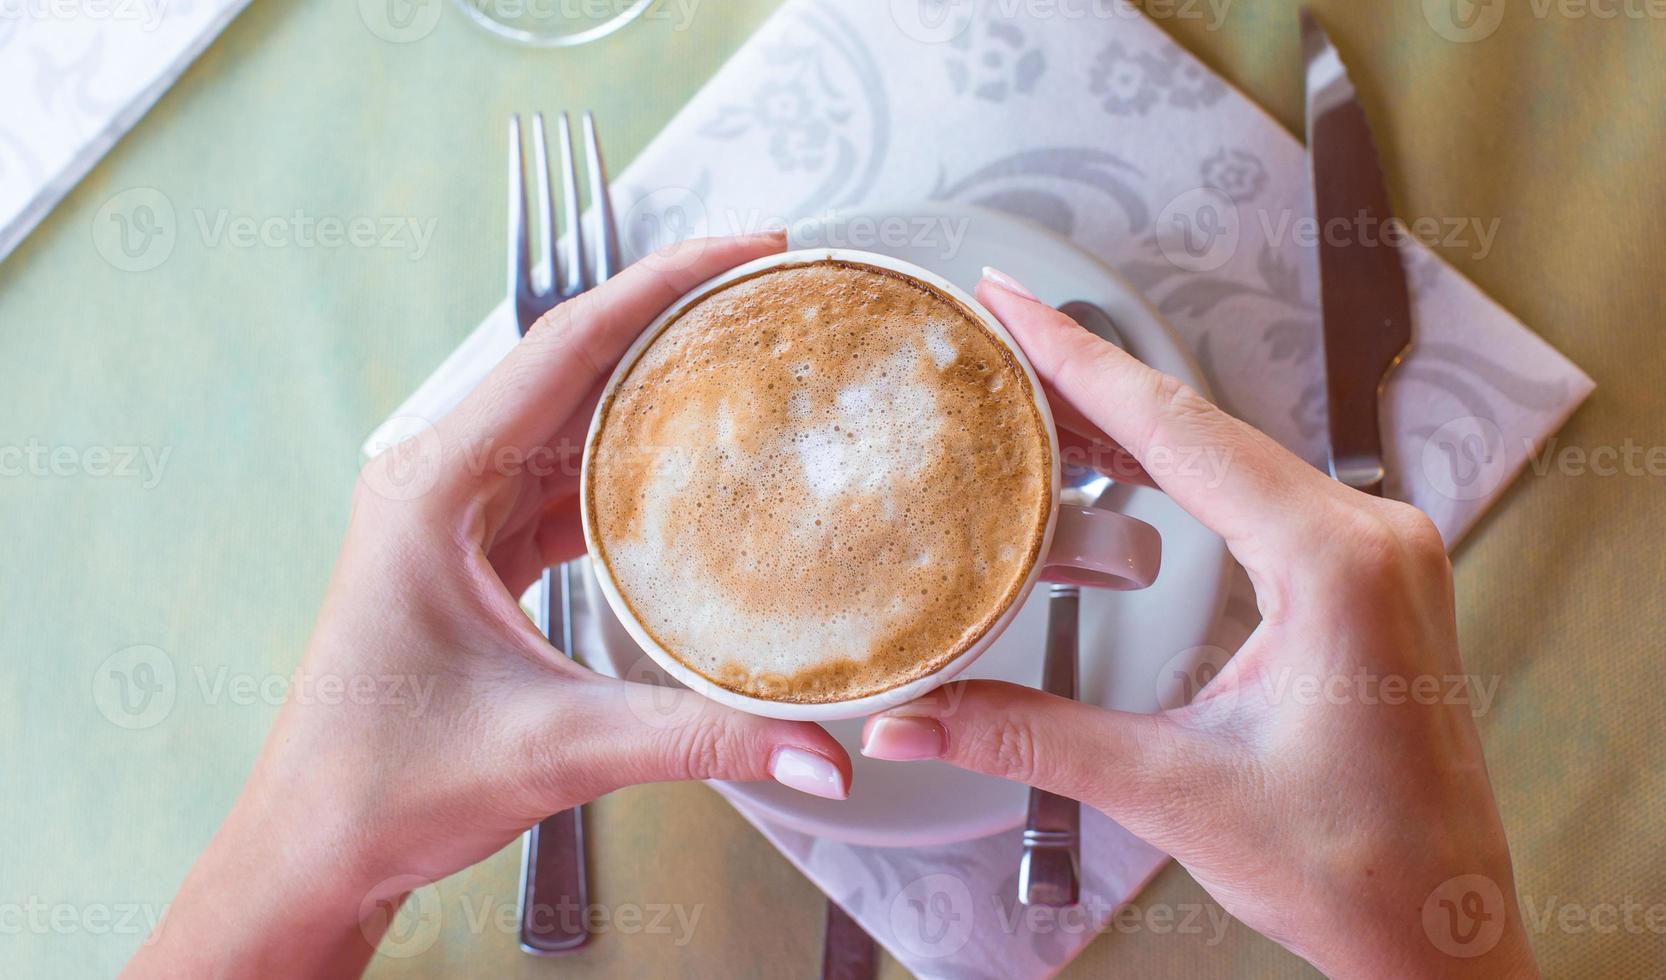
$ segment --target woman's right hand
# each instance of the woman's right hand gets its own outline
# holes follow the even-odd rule
[[[1487,774],[1456,638],[1451,571],[1440,534],[1421,511],[1334,483],[1260,432],[1220,411],[1198,394],[1093,336],[998,273],[989,273],[977,295],[1015,335],[1046,386],[1061,427],[1130,455],[1181,506],[1221,536],[1253,580],[1263,621],[1236,656],[1190,706],[1153,716],[1111,711],[996,682],[964,681],[868,720],[863,753],[892,760],[936,759],[1083,800],[1177,859],[1227,911],[1333,976],[1537,975],[1516,900],[1506,839]],[[1201,451],[1225,462],[1224,475],[1163,464]]]

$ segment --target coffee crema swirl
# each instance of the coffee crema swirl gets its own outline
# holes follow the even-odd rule
[[[918,280],[879,267],[827,260],[771,268],[720,287],[686,306],[646,348],[602,407],[586,475],[592,543],[635,618],[667,653],[708,680],[740,694],[777,701],[824,704],[876,694],[935,672],[977,642],[1010,606],[1038,559],[1051,508],[1052,448],[1028,378],[1007,346],[961,303]]]

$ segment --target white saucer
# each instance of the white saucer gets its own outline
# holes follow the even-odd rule
[[[1052,305],[1083,299],[1106,308],[1136,357],[1208,393],[1200,370],[1156,312],[1127,284],[1092,257],[1037,225],[997,212],[953,204],[841,211],[825,224],[794,235],[793,247],[834,246],[860,248],[914,262],[971,291],[987,264],[1011,274]],[[1226,598],[1229,558],[1223,542],[1156,491],[1132,487],[1119,510],[1153,524],[1163,534],[1163,565],[1157,584],[1142,592],[1124,594],[1083,589],[1080,697],[1084,702],[1148,713],[1176,703],[1176,681],[1206,657],[1202,648]],[[824,801],[769,782],[731,783],[724,788],[755,812],[790,829],[835,840],[873,846],[929,846],[970,840],[1016,828],[1024,821],[1028,794],[1023,786],[934,763],[885,763],[859,755],[861,720],[830,723],[827,727],[850,752],[855,771],[849,800]],[[1036,589],[1008,630],[962,677],[1000,679],[1039,687],[1047,602],[1046,589]],[[602,671],[640,670],[647,658],[627,639],[608,645],[609,664],[591,664]],[[883,234],[885,229],[913,228],[907,235]],[[608,637],[624,637],[623,629],[609,629]]]

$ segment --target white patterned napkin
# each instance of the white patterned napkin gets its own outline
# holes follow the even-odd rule
[[[959,0],[846,3],[788,0],[622,175],[616,193],[629,252],[638,256],[672,236],[757,230],[775,223],[808,229],[832,207],[890,202],[949,201],[985,205],[1037,220],[1118,268],[1157,304],[1204,367],[1219,402],[1316,464],[1324,460],[1325,411],[1304,149],[1285,130],[1120,0],[1033,5]],[[1423,246],[1404,249],[1413,291],[1416,347],[1387,392],[1389,493],[1429,512],[1451,544],[1464,534],[1593,387],[1585,375]],[[1103,817],[1089,812],[1084,823],[1083,908],[1052,913],[1015,908],[1018,833],[928,850],[886,850],[839,844],[787,831],[747,813],[763,833],[912,971],[924,976],[1032,978],[1052,975],[1108,925],[1166,859]],[[500,307],[397,414],[433,420],[456,401],[516,341],[513,325]],[[1233,651],[1255,626],[1255,603],[1243,575],[1210,644]],[[1214,907],[1175,913],[1165,930],[1207,939],[1223,926]],[[1457,231],[1477,249],[1490,246],[1489,226],[1476,221]],[[397,430],[390,426],[371,440],[385,447]],[[1456,223],[1441,223],[1432,233],[1448,240]]]
[[[249,0],[3,0],[0,4],[0,260],[4,259],[47,213],[137,121],[246,4]]]

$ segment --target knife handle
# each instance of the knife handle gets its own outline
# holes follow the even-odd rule
[[[821,974],[821,980],[873,980],[877,973],[878,957],[874,941],[858,923],[830,898],[826,902],[826,917]]]

